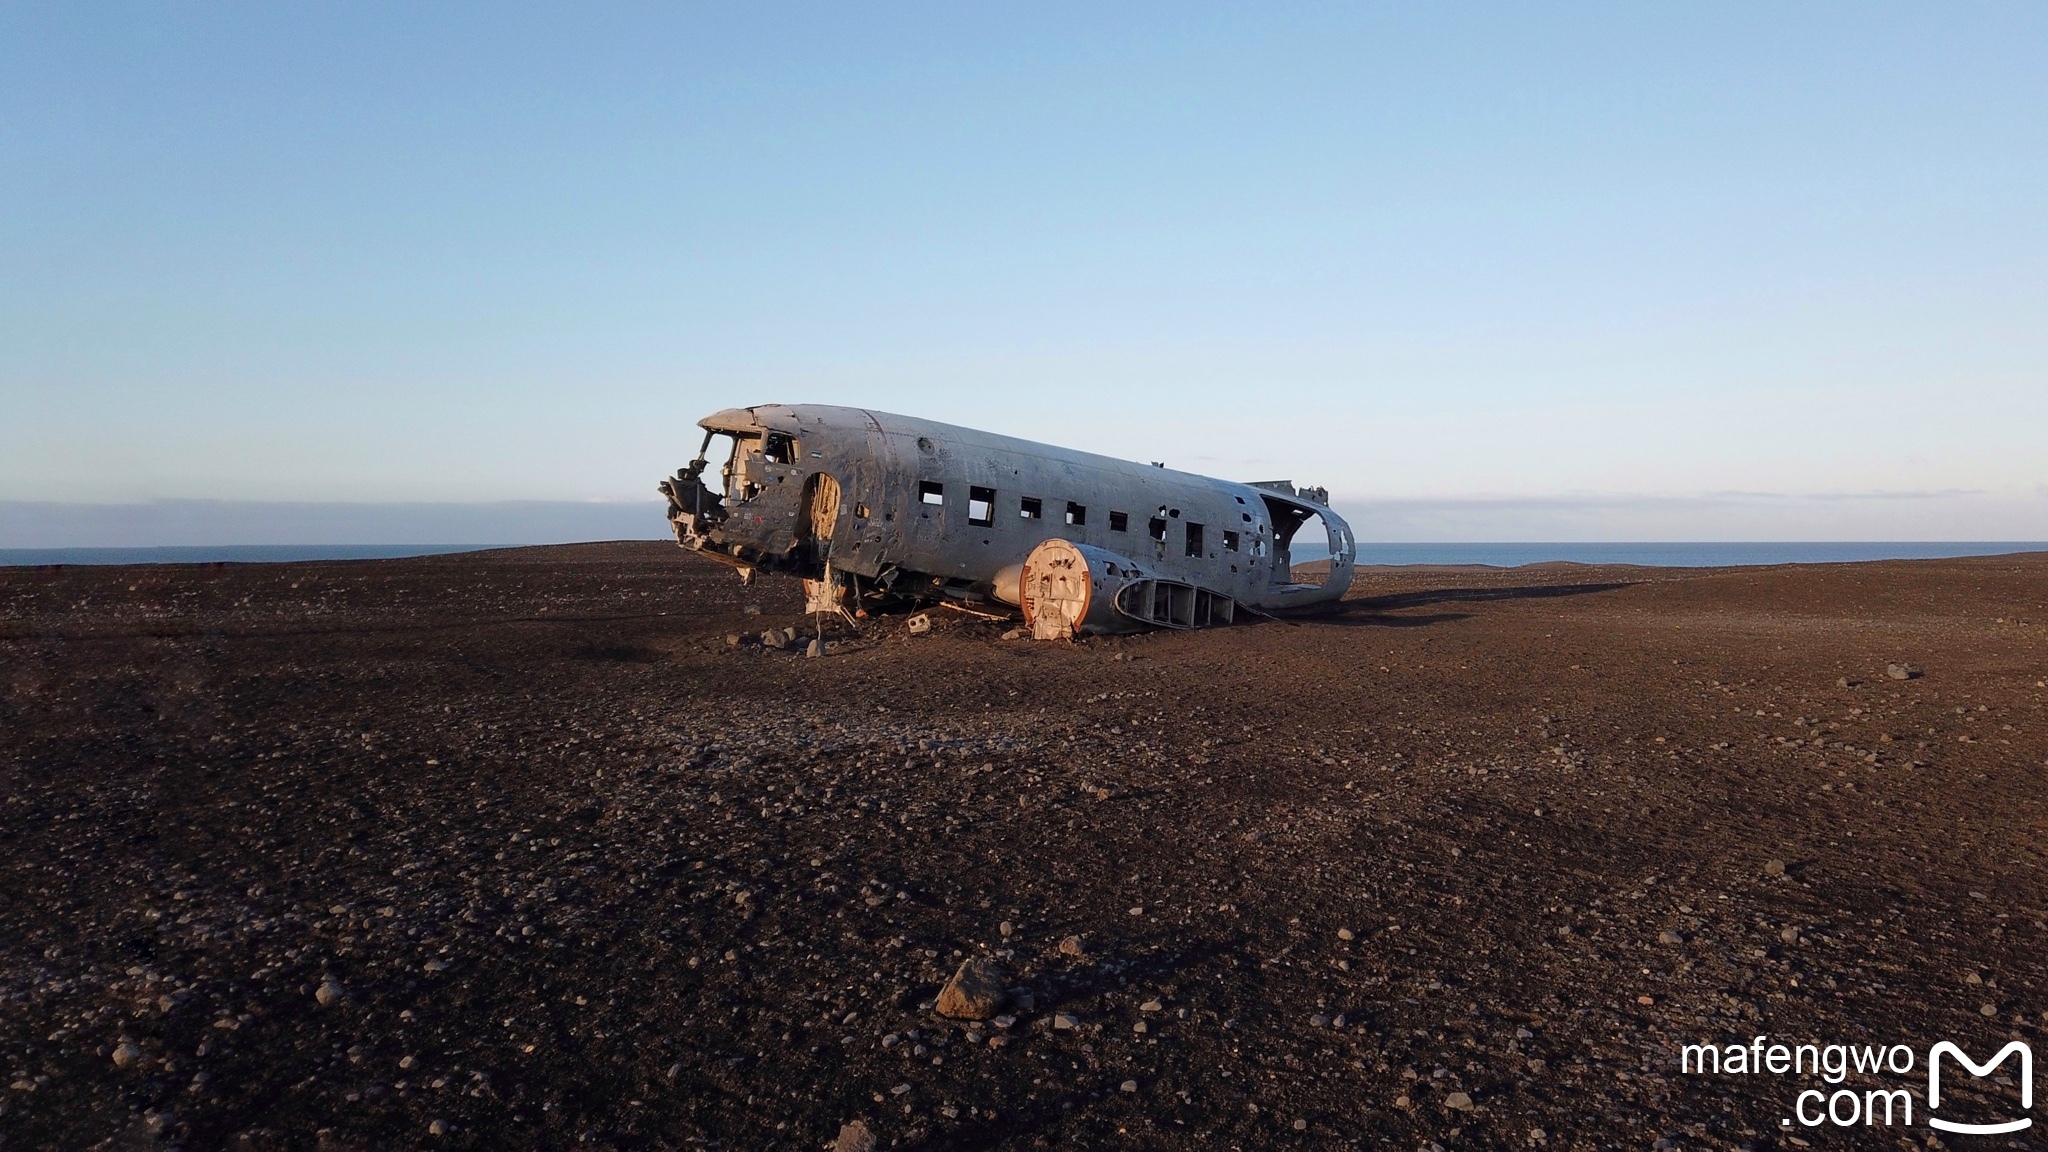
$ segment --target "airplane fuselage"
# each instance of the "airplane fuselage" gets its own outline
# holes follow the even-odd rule
[[[1350,530],[1314,493],[1299,493],[1287,482],[1237,483],[910,417],[837,406],[765,405],[719,412],[700,421],[709,441],[722,434],[734,440],[716,494],[702,483],[705,455],[662,486],[679,543],[743,568],[781,570],[818,580],[830,572],[870,588],[915,596],[1018,601],[1004,577],[1046,540],[1064,539],[1127,561],[1152,579],[1187,584],[1260,611],[1279,611],[1339,598],[1351,582],[1355,546]],[[1309,518],[1320,518],[1328,534],[1330,569],[1322,584],[1298,582],[1290,569],[1295,532]]]

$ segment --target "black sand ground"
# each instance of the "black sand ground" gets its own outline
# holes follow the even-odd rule
[[[742,589],[729,573],[659,545],[606,545],[371,562],[0,571],[0,1058],[0,1147],[375,1148],[818,1148],[855,1117],[893,1148],[1644,1147],[1926,1144],[1924,1074],[1850,1078],[1849,1084],[1914,1089],[1914,1125],[1847,1129],[1781,1124],[1814,1077],[1680,1074],[1678,1046],[1698,1042],[1960,1043],[1977,1058],[2043,1027],[2048,777],[2048,556],[1694,572],[1566,567],[1366,571],[1344,612],[1310,621],[1072,645],[998,640],[1004,626],[942,611],[930,636],[875,618],[821,660],[725,640],[801,620],[791,584]],[[1005,1025],[946,1022],[926,1008],[962,956],[993,955],[1032,1002]],[[2011,1082],[1945,1092],[1943,1114],[1992,1116],[2018,1107]]]

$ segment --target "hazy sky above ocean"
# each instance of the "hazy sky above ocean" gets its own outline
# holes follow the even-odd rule
[[[14,5],[0,18],[0,502],[640,500],[696,447],[693,420],[715,408],[780,399],[875,406],[1236,478],[1324,483],[1365,539],[2044,539],[2048,524],[2048,9],[2035,5],[1174,5],[898,6]]]

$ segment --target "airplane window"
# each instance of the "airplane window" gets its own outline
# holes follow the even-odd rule
[[[1238,532],[1226,529],[1222,534],[1222,542],[1225,551],[1236,552],[1240,550],[1240,537]]]
[[[797,449],[792,438],[787,434],[771,432],[767,434],[763,451],[764,459],[769,462],[783,464],[792,464],[797,457]]]
[[[1066,508],[1066,523],[1070,525],[1082,526],[1086,524],[1086,516],[1087,510],[1085,506],[1074,502],[1068,502]]]
[[[1020,505],[1020,517],[1028,519],[1039,519],[1042,515],[1042,503],[1040,498],[1022,498]]]
[[[919,493],[921,503],[929,505],[943,505],[944,500],[942,483],[927,481],[919,481]]]
[[[1186,525],[1185,542],[1185,555],[1192,557],[1201,557],[1204,553],[1204,525],[1189,521]]]
[[[1166,535],[1167,522],[1164,517],[1152,517],[1148,523],[1149,536],[1156,541],[1164,542]]]
[[[1127,532],[1128,522],[1127,513],[1118,511],[1111,511],[1109,515],[1109,527],[1112,532]]]
[[[968,509],[969,523],[978,526],[990,526],[993,522],[993,506],[995,499],[995,490],[973,485],[970,489],[970,496]]]

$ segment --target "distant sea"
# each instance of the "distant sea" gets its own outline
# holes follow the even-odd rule
[[[2048,551],[2048,542],[1683,542],[1675,543],[1360,543],[1357,560],[1364,565],[1482,565],[1506,567],[1545,562],[1691,567],[1847,562],[1895,559],[1931,559]],[[87,565],[384,559],[475,551],[504,545],[287,545],[191,547],[0,549],[0,566]],[[1303,545],[1294,549],[1292,557],[1297,564],[1327,558],[1326,547]]]
[[[227,562],[252,563],[328,560],[386,559],[476,551],[504,545],[263,545],[0,549],[0,566],[73,565],[177,564]]]
[[[1682,567],[1712,567],[1968,557],[2048,550],[2048,542],[1702,542],[1628,543],[1359,543],[1356,561],[1362,565],[1480,565],[1507,567],[1546,562]],[[1295,548],[1291,557],[1298,563],[1327,557],[1327,547]]]

